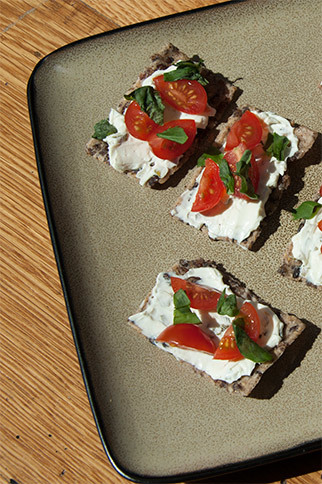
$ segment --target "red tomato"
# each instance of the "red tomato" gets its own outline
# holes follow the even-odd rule
[[[322,221],[321,219],[318,223],[318,227],[322,232]]]
[[[319,192],[321,197],[322,197],[322,186],[321,184]]]
[[[218,347],[214,355],[214,359],[219,359],[236,361],[243,358],[237,346],[234,333],[233,326],[229,326],[224,335],[221,339]],[[258,340],[260,332],[260,320],[257,312],[253,305],[249,302],[245,302],[242,307],[237,317],[242,317],[246,323],[244,328],[249,337],[256,342]]]
[[[201,114],[206,110],[207,104],[207,94],[203,86],[198,81],[183,79],[175,81],[164,81],[163,74],[153,79],[156,87],[156,88],[160,93],[162,99],[171,106],[180,111],[190,114]]]
[[[237,170],[237,164],[246,149],[246,145],[241,142],[238,146],[229,151],[225,152],[224,157],[228,163],[230,168],[233,173]],[[259,171],[257,163],[252,153],[249,170],[248,174],[253,186],[256,194],[259,182]],[[235,189],[234,196],[248,200],[250,200],[248,196],[240,192],[241,183],[241,179],[238,175],[234,175],[235,185]]]
[[[221,293],[217,291],[183,279],[176,277],[171,277],[171,285],[174,292],[176,292],[180,289],[183,289],[186,293],[190,301],[191,308],[210,311],[216,309],[218,300],[219,300]]]
[[[239,120],[234,123],[229,132],[227,137],[226,146],[227,151],[232,149],[237,146],[242,142],[246,145],[246,148],[251,149],[255,147],[261,141],[263,133],[262,123],[257,116],[249,111],[245,111],[245,112]]]
[[[209,158],[205,159],[205,166],[200,182],[197,194],[191,210],[193,212],[203,212],[209,210],[217,205],[220,201],[226,194],[226,189],[224,184],[220,177],[219,167],[216,162]]]
[[[180,120],[176,120],[170,121],[166,123],[153,132],[148,141],[153,152],[156,156],[162,159],[166,159],[172,161],[182,154],[187,151],[192,144],[196,135],[197,130],[195,121],[186,119]],[[167,130],[174,127],[182,127],[188,137],[187,141],[182,144],[177,143],[177,142],[158,137],[157,134]]]
[[[133,100],[128,107],[125,113],[125,123],[127,128],[129,132],[132,136],[141,140],[147,140],[153,132],[155,130],[159,127],[144,111],[142,111],[138,103]]]
[[[156,339],[156,341],[168,343],[171,346],[175,346],[186,349],[191,349],[211,354],[213,355],[216,349],[216,346],[214,342],[198,325],[184,323],[168,326],[162,332]]]

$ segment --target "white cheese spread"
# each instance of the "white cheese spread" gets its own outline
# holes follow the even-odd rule
[[[322,255],[321,251],[322,241],[322,231],[318,228],[318,224],[322,219],[322,207],[313,218],[306,220],[300,231],[292,237],[292,254],[294,258],[299,260],[303,263],[300,268],[300,276],[305,278],[309,282],[318,286],[322,285]],[[318,201],[318,203],[322,204],[322,196]]]
[[[171,214],[186,223],[200,230],[204,225],[208,230],[209,237],[213,239],[222,238],[234,239],[239,244],[244,240],[248,238],[251,233],[258,228],[265,215],[265,204],[273,188],[277,186],[279,176],[285,173],[287,166],[287,159],[295,154],[298,148],[298,139],[294,134],[294,130],[288,120],[269,112],[262,112],[252,111],[259,117],[264,120],[268,127],[270,132],[285,136],[290,140],[290,146],[287,153],[286,159],[282,161],[278,161],[275,157],[265,158],[263,162],[259,164],[259,172],[260,178],[257,193],[260,199],[256,201],[247,201],[244,199],[236,197],[230,197],[228,204],[216,206],[212,213],[203,214],[198,212],[190,212],[198,190],[197,184],[190,190],[186,190],[183,194],[180,203],[172,210]],[[198,184],[202,174],[202,172],[197,180]]]
[[[108,136],[103,140],[108,144],[109,154],[109,161],[112,167],[119,172],[136,171],[136,175],[141,185],[145,185],[149,179],[155,176],[162,178],[166,176],[169,171],[177,165],[180,157],[172,161],[162,159],[154,155],[147,141],[140,140],[135,138],[129,134],[124,121],[124,116],[112,108],[109,115],[109,122],[117,129],[117,133],[114,133]],[[198,115],[189,114],[178,111],[165,103],[164,118],[164,123],[176,119],[191,119],[195,120],[197,128],[201,129],[205,129],[208,123],[209,116],[214,116],[216,110],[208,106],[204,114]],[[171,66],[166,69],[156,71],[142,82],[143,86],[154,86],[153,78],[164,73],[175,69],[175,66]]]
[[[201,371],[205,372],[215,380],[219,379],[230,383],[235,381],[244,375],[251,375],[256,363],[245,358],[236,362],[225,360],[215,360],[212,355],[195,350],[183,349],[154,341],[166,327],[173,324],[173,313],[174,309],[173,298],[173,292],[170,281],[171,276],[179,277],[175,273],[169,272],[161,273],[157,276],[156,284],[152,291],[145,308],[137,314],[130,316],[129,320],[139,327],[144,335],[162,349],[170,353],[178,359],[189,363]],[[261,321],[261,332],[258,344],[268,349],[276,346],[282,340],[283,324],[274,312],[266,306],[256,302],[251,302],[257,310]],[[218,342],[232,322],[233,318],[220,315],[214,311],[209,312],[192,309],[202,322],[200,327],[207,333],[213,337],[214,341]],[[226,287],[226,294],[232,293],[229,287],[225,285],[219,271],[214,268],[203,267],[191,269],[180,278],[186,279],[193,276],[199,278],[198,283],[222,292]],[[238,297],[238,308],[244,301]]]

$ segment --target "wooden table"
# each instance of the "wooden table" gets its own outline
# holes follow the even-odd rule
[[[0,475],[1,482],[15,484],[54,484],[60,482],[85,484],[122,483],[128,482],[114,471],[104,452],[93,419],[84,386],[72,337],[52,248],[39,184],[27,106],[26,87],[29,76],[37,62],[56,48],[83,37],[146,20],[223,1],[199,0],[162,0],[158,1],[116,0],[103,1],[89,0],[1,0],[0,12],[2,37],[1,105],[2,109],[1,122],[1,280],[2,284],[1,307],[1,356],[2,372],[1,425],[2,429]],[[211,481],[216,482],[280,482],[287,477],[287,484],[307,484],[320,482],[319,457],[312,454],[302,459],[295,459],[286,463]]]

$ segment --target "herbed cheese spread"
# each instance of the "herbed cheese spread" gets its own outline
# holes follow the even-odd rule
[[[322,231],[318,228],[318,224],[322,219],[322,207],[313,218],[305,220],[304,225],[297,234],[292,237],[292,254],[294,258],[302,262],[300,269],[300,276],[304,278],[309,282],[318,286],[322,285],[322,255],[321,251],[322,241]],[[318,203],[322,204],[322,196],[318,201]]]
[[[161,178],[165,177],[170,170],[176,166],[180,158],[179,157],[173,161],[162,159],[154,155],[147,141],[134,138],[128,131],[124,119],[124,115],[111,108],[109,116],[109,121],[118,131],[110,135],[103,139],[108,145],[109,153],[109,161],[112,167],[119,172],[136,171],[136,176],[139,180],[140,185],[145,185],[149,179],[155,176]],[[176,119],[193,119],[196,123],[196,127],[200,129],[205,129],[208,123],[208,118],[215,115],[215,109],[208,106],[205,113],[198,115],[184,113],[173,108],[165,103],[164,118],[164,123]],[[173,65],[164,70],[157,70],[142,82],[142,86],[150,86],[155,87],[153,80],[157,76],[175,69]]]
[[[250,376],[256,364],[252,361],[245,358],[239,361],[215,360],[212,355],[195,350],[183,349],[154,341],[166,327],[173,324],[173,313],[174,309],[173,296],[174,292],[171,286],[170,277],[174,276],[178,277],[173,271],[159,274],[146,306],[142,311],[129,317],[130,321],[140,328],[142,333],[160,348],[170,353],[178,359],[191,364],[197,369],[206,373],[215,380],[221,380],[231,383],[245,375]],[[251,301],[257,310],[261,323],[261,332],[257,344],[268,349],[275,347],[281,341],[283,332],[283,324],[274,312],[268,307],[260,303]],[[197,314],[202,323],[200,327],[218,343],[228,327],[231,325],[233,318],[225,315],[223,316],[214,311],[209,312],[195,309],[190,309]],[[226,288],[226,294],[232,294],[231,290],[223,281],[221,273],[215,268],[202,267],[191,269],[181,277],[185,279],[192,277],[198,278],[198,283],[209,287],[221,292]],[[238,308],[245,302],[241,298],[237,298]]]
[[[269,112],[258,112],[254,110],[252,111],[267,124],[270,132],[285,136],[289,139],[290,143],[285,160],[279,161],[273,155],[271,158],[267,157],[259,166],[259,185],[257,191],[259,198],[257,201],[247,201],[244,199],[236,197],[230,197],[229,202],[221,213],[216,206],[212,213],[206,215],[199,212],[190,212],[197,193],[199,182],[202,175],[202,171],[197,180],[193,188],[184,192],[181,197],[180,202],[172,211],[171,214],[186,223],[200,230],[204,225],[208,230],[209,237],[213,239],[222,238],[228,238],[234,240],[239,244],[244,240],[248,238],[252,232],[258,228],[261,222],[265,217],[265,205],[273,188],[277,186],[279,176],[285,173],[287,166],[287,160],[297,152],[298,148],[298,140],[290,123],[287,119]]]

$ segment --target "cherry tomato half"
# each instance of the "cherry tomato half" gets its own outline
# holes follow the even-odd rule
[[[191,349],[211,354],[213,355],[216,350],[216,346],[214,342],[198,325],[184,323],[168,326],[162,332],[156,339],[156,341],[168,343],[171,346],[175,346],[186,349]]]
[[[140,106],[136,101],[132,101],[128,107],[125,113],[125,123],[128,130],[131,135],[136,138],[142,140],[146,141],[155,130],[159,128],[159,125],[154,122],[148,115],[148,114],[141,110]]]
[[[216,162],[209,158],[205,159],[205,166],[200,182],[196,197],[191,210],[193,212],[203,212],[211,209],[217,205],[220,201],[226,194],[226,189],[224,184],[220,177],[219,167]]]
[[[150,136],[148,141],[153,152],[156,156],[162,159],[166,159],[172,161],[187,151],[192,144],[195,138],[197,132],[195,120],[184,119],[178,120],[169,121],[162,126],[159,126],[157,130],[153,131],[152,135]],[[181,127],[185,132],[188,138],[186,142],[182,144],[178,143],[174,141],[158,137],[157,134],[167,130],[174,127]]]
[[[201,114],[206,110],[207,104],[207,94],[203,86],[198,81],[183,79],[175,81],[164,81],[163,74],[153,79],[156,87],[156,88],[160,93],[162,99],[171,106],[180,111],[190,114]]]
[[[245,111],[241,118],[233,124],[228,134],[226,144],[226,151],[230,150],[239,145],[241,142],[245,144],[247,149],[251,149],[255,147],[261,141],[263,133],[262,123],[257,116],[253,113],[249,111]]]
[[[236,361],[243,358],[237,346],[234,333],[233,326],[229,326],[224,335],[221,339],[218,347],[214,355],[214,359],[218,359]],[[246,323],[244,328],[249,337],[256,342],[258,340],[260,332],[260,320],[257,312],[254,306],[250,302],[245,302],[242,307],[237,317],[238,318],[242,317]]]
[[[246,145],[244,143],[240,143],[238,146],[229,151],[225,152],[224,157],[228,163],[231,171],[234,173],[237,168],[237,164],[246,149]],[[257,163],[252,153],[248,175],[254,188],[255,194],[258,188],[259,180],[259,169]],[[235,182],[235,187],[234,196],[248,200],[250,198],[245,194],[240,192],[241,184],[241,178],[237,175],[233,175]]]
[[[221,293],[217,291],[201,285],[182,279],[178,277],[171,277],[171,285],[174,292],[176,292],[180,289],[183,289],[186,293],[190,301],[191,308],[203,310],[216,310],[218,300],[219,300]]]

